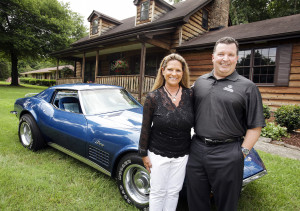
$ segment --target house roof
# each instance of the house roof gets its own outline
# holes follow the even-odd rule
[[[169,8],[170,9],[174,9],[175,7],[167,3],[166,1],[162,0],[156,0],[156,1]],[[141,0],[134,0],[133,2],[137,7],[138,4]]]
[[[92,38],[90,38],[87,36],[73,43],[72,46],[76,46],[85,44],[89,42],[93,42],[99,40],[101,40],[114,35],[119,36],[126,34],[135,33],[139,31],[143,31],[152,29],[157,28],[169,27],[170,24],[175,24],[179,22],[187,21],[186,19],[194,13],[212,1],[213,0],[185,0],[187,1],[180,2],[174,5],[174,9],[168,12],[161,17],[157,19],[150,23],[144,24],[139,25],[135,26],[135,16],[122,20],[120,25],[104,33],[100,36]],[[164,4],[168,4],[165,1]]]
[[[30,74],[46,73],[50,73],[57,70],[57,67],[52,67],[48,68],[45,68],[37,70],[30,71],[26,72],[20,73],[21,75]],[[60,70],[66,67],[72,70],[74,70],[74,69],[73,65],[62,65],[64,66],[59,66],[59,70]]]
[[[176,49],[181,50],[188,50],[198,48],[212,47],[217,40],[225,36],[229,36],[234,38],[239,41],[240,44],[244,44],[254,42],[266,41],[276,39],[276,40],[281,39],[295,38],[300,37],[300,13],[295,15],[289,16],[271,19],[245,24],[237,25],[224,28],[215,31],[211,31],[189,41],[185,43],[181,46]]]
[[[95,10],[93,10],[93,11],[90,15],[87,20],[90,22],[92,21],[93,14],[94,15],[96,15],[100,18],[104,18],[102,19],[108,20],[118,25],[123,23],[121,22],[120,21],[116,19],[106,15]]]

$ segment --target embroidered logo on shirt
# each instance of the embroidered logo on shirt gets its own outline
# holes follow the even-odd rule
[[[230,91],[228,92],[233,92],[232,85],[228,85],[228,86],[223,88],[223,90]]]

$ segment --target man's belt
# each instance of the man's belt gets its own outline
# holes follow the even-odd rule
[[[202,142],[208,145],[216,145],[223,144],[227,143],[236,142],[243,140],[243,138],[242,137],[238,137],[225,139],[214,139],[206,138],[201,136],[197,136],[197,139]]]

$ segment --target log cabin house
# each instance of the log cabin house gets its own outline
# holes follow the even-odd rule
[[[231,36],[238,40],[240,44],[239,59],[237,67],[238,72],[256,83],[262,93],[263,103],[270,106],[273,110],[282,105],[291,104],[300,104],[300,14],[234,26],[230,26],[229,13],[230,0],[188,0],[172,5],[162,0],[134,0],[133,3],[136,7],[136,16],[122,20],[117,20],[104,14],[94,10],[89,17],[90,26],[89,35],[73,43],[70,48],[52,53],[59,61],[68,59],[74,61],[75,67],[75,76],[71,78],[57,78],[57,84],[93,81],[93,82],[123,86],[141,101],[143,96],[151,90],[161,59],[166,55],[172,52],[176,52],[180,54],[186,59],[189,66],[192,84],[200,76],[212,70],[211,56],[214,44],[220,37]],[[116,62],[122,64],[123,69],[117,68]]]

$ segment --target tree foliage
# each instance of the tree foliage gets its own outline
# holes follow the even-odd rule
[[[83,24],[82,17],[70,10],[68,4],[61,3],[56,0],[0,0],[0,49],[11,62],[12,78],[12,85],[18,85],[18,61],[21,59],[29,59],[34,60],[48,57],[50,52],[66,48],[73,42],[83,36],[86,30]]]
[[[231,0],[230,11],[230,17],[233,25],[239,25],[237,24],[248,23],[268,19],[286,16],[300,13],[300,0]]]

